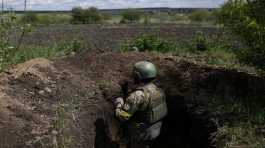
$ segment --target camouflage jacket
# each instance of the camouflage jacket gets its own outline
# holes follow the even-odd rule
[[[129,120],[132,118],[137,120],[140,122],[147,122],[154,123],[160,120],[166,116],[167,112],[167,108],[164,91],[158,87],[154,84],[150,83],[146,85],[138,88],[133,92],[125,99],[124,98],[124,103],[120,104],[117,105],[115,114],[120,120],[125,121]]]

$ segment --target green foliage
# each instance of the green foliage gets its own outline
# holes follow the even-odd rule
[[[242,49],[237,51],[236,52],[238,56],[243,62],[257,66],[258,68],[265,69],[265,11],[265,5],[264,1],[256,0],[252,0],[247,2],[243,0],[230,0],[222,7],[221,11],[217,14],[219,22],[220,23],[224,24],[225,27],[229,28],[232,32],[240,37],[245,45],[249,48]]]
[[[149,24],[151,21],[150,20],[150,16],[146,14],[145,16],[144,14],[144,19],[143,23],[145,24]]]
[[[138,22],[141,18],[141,13],[137,11],[132,9],[129,9],[127,10],[122,13],[122,18],[121,23],[133,23]]]
[[[234,48],[230,38],[226,36],[208,36],[204,34],[199,32],[199,35],[195,35],[191,40],[185,41],[175,41],[163,39],[158,37],[154,35],[145,34],[128,41],[121,45],[121,52],[125,52],[136,51],[143,52],[148,51],[164,53],[170,53],[179,57],[183,57],[188,60],[192,62],[217,66],[221,66],[230,69],[240,69],[238,70],[254,73],[258,72],[252,67],[247,66],[240,63],[236,55],[232,52],[231,52]],[[198,50],[197,47],[201,40],[203,41],[204,46],[206,46],[206,50]],[[202,34],[203,39],[200,39]]]
[[[11,62],[11,61],[14,57],[16,53],[20,48],[20,46],[24,37],[27,33],[31,31],[31,24],[21,25],[16,24],[16,23],[12,17],[12,15],[10,15],[6,17],[4,20],[3,16],[1,16],[0,33],[0,71],[4,70]],[[15,45],[11,43],[11,37],[10,32],[13,31],[17,32],[19,35],[18,43]]]
[[[183,14],[175,14],[173,17],[174,20],[177,21],[187,21],[188,20],[188,16]]]
[[[201,9],[197,10],[193,11],[195,12],[190,13],[188,17],[191,21],[196,22],[202,22],[208,20],[211,14],[208,10],[204,9]]]
[[[28,60],[39,57],[43,57],[47,58],[55,56],[72,54],[80,51],[82,47],[80,41],[76,40],[70,41],[72,42],[67,42],[59,43],[53,47],[28,47],[24,49],[19,46],[22,44],[23,39],[27,33],[31,32],[32,28],[33,27],[29,24],[25,24],[21,25],[17,24],[10,19],[4,19],[0,25],[0,36],[1,34],[0,43],[0,71],[4,70],[5,69],[10,65],[27,61]],[[11,43],[11,37],[10,32],[17,33],[19,37],[17,43],[15,44]]]
[[[63,14],[39,14],[38,17],[38,22],[36,23],[44,25],[57,24],[69,24],[71,20],[71,16],[70,16]]]
[[[38,18],[37,13],[33,12],[27,12],[24,14],[23,15],[21,19],[21,22],[24,23],[34,24],[38,22]]]
[[[92,7],[88,9],[84,9],[80,7],[76,7],[72,9],[72,23],[77,24],[83,24],[100,23],[102,21],[103,17],[103,16],[99,11],[97,8],[93,7]]]
[[[28,47],[25,49],[21,49],[16,52],[15,53],[12,59],[10,59],[9,63],[15,64],[24,62],[28,60],[41,57],[46,58],[52,58],[52,57],[68,55],[74,54],[80,52],[82,48],[81,43],[80,41],[76,40],[69,42],[61,42],[52,47],[37,47],[39,46]]]
[[[133,51],[137,49],[137,50],[141,52],[148,51],[155,51],[164,53],[168,52],[173,51],[177,48],[176,47],[175,43],[174,43],[170,41],[164,40],[152,35],[143,35],[128,43],[126,44],[122,47],[122,51]]]
[[[234,147],[246,147],[257,148],[261,148],[265,145],[264,136],[262,135],[264,128],[265,116],[264,103],[263,98],[257,98],[256,99],[254,95],[252,98],[213,98],[210,102],[209,111],[213,113],[215,117],[215,121],[218,127],[216,132],[215,139],[217,147],[223,147],[227,148]]]
[[[196,33],[196,34],[194,38],[194,41],[196,45],[196,50],[201,51],[206,51],[208,47],[207,48],[206,38],[204,34],[202,33],[204,32],[199,31],[197,32]]]

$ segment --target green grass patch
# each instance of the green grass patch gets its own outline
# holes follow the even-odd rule
[[[0,69],[0,71],[5,69],[9,67],[11,65],[21,63],[27,61],[31,59],[43,57],[41,58],[51,58],[56,57],[69,55],[74,54],[81,51],[82,47],[82,45],[80,41],[76,40],[69,42],[61,42],[51,47],[34,46],[30,47],[22,48],[18,50],[14,53],[14,55],[9,61],[5,61],[3,69]]]
[[[192,62],[197,63],[216,66],[220,66],[226,68],[233,69],[237,69],[243,71],[254,73],[257,73],[257,70],[253,67],[240,63],[240,62],[236,55],[233,51],[236,50],[230,38],[227,37],[213,36],[210,37],[200,33],[199,33],[189,40],[185,41],[179,41],[167,40],[154,35],[146,34],[140,36],[128,41],[121,45],[120,51],[123,52],[135,51],[144,52],[148,51],[152,52],[165,53],[170,53],[179,57],[182,57]]]
[[[265,117],[264,100],[262,103],[262,99],[254,98],[257,100],[253,100],[253,98],[238,99],[236,98],[231,99],[219,98],[214,98],[209,105],[209,109],[211,113],[213,113],[215,117],[215,121],[218,126],[218,129],[215,136],[215,140],[217,143],[217,148],[224,148],[222,147],[228,148],[239,147],[258,148],[262,148],[265,144],[265,127],[264,125],[265,121]]]

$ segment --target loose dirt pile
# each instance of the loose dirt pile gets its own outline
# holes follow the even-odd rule
[[[154,62],[159,68],[159,80],[166,91],[169,110],[169,114],[165,121],[161,136],[157,140],[155,147],[199,147],[203,148],[207,147],[211,147],[211,134],[216,131],[216,124],[211,120],[214,115],[208,110],[208,104],[214,98],[250,98],[256,101],[257,97],[264,105],[265,87],[265,78],[235,71],[196,65],[172,56],[147,53],[128,53],[124,54],[114,53],[107,53],[99,55],[93,55],[89,54],[80,56],[58,59],[51,61],[44,59],[35,59],[19,65],[8,72],[1,74],[0,81],[0,148],[36,148],[59,147],[100,148],[111,147],[116,148],[120,133],[120,125],[113,116],[113,107],[110,100],[115,97],[122,95],[121,85],[128,81],[129,91],[135,87],[130,83],[130,72],[134,62],[142,60],[146,60]]]

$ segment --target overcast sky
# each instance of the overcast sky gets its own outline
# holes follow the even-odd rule
[[[225,0],[27,0],[28,2],[28,7],[32,10],[69,10],[73,7],[76,6],[89,7],[93,6],[97,7],[101,9],[106,9],[129,8],[133,8],[154,7],[170,7],[174,8],[183,7],[217,7],[224,3]],[[5,7],[7,8],[11,8],[11,7],[17,10],[22,10],[24,6],[24,0],[4,0]]]

